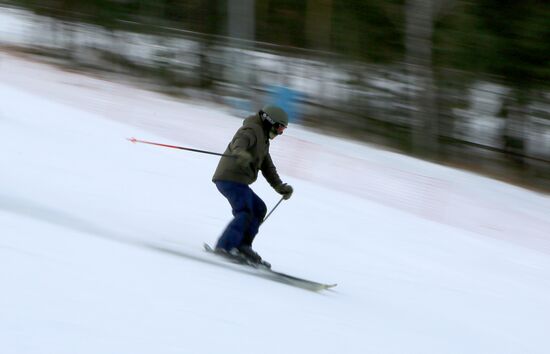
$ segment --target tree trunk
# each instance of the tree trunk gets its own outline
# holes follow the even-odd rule
[[[516,89],[507,100],[503,103],[503,118],[505,119],[502,136],[503,142],[503,148],[511,160],[522,166],[524,163],[526,131],[526,100],[525,98],[526,94],[521,92]]]
[[[329,50],[330,48],[331,27],[332,17],[332,0],[308,0],[306,14],[306,36],[309,47],[320,50]]]
[[[232,48],[251,49],[254,47],[255,31],[255,0],[228,0],[227,5],[228,16],[227,23],[227,32],[229,37],[228,46],[230,49],[226,58],[226,78],[231,82],[238,85],[244,86],[248,85],[247,63],[243,61],[242,53],[235,52]]]
[[[413,149],[422,154],[432,155],[437,153],[438,147],[438,132],[437,113],[435,101],[435,91],[432,64],[432,43],[434,12],[434,0],[407,0],[406,9],[406,67],[411,87],[410,92],[412,139]]]
[[[255,0],[228,0],[228,36],[235,39],[254,40],[255,36]]]

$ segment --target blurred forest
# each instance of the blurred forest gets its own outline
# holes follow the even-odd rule
[[[157,83],[167,93],[220,101],[242,111],[254,111],[268,99],[280,102],[291,111],[294,121],[323,130],[382,145],[436,161],[455,165],[549,191],[550,184],[550,2],[543,0],[222,0],[22,0],[0,1],[5,4],[30,9],[36,16],[33,48],[84,67],[134,75]]]

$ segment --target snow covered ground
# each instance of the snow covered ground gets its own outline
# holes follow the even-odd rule
[[[254,247],[278,270],[316,280],[340,284],[332,291],[314,293],[212,264],[202,249],[202,242],[214,242],[230,218],[230,210],[210,181],[217,157],[130,143],[125,138],[134,137],[221,152],[242,121],[213,106],[181,102],[131,87],[64,71],[0,53],[0,353],[9,353],[421,353],[549,353],[550,299],[550,198],[498,182],[352,142],[325,137],[295,126],[273,142],[272,152],[282,178],[295,187],[295,195],[280,206],[262,228]],[[262,179],[253,186],[271,208],[279,198]]]

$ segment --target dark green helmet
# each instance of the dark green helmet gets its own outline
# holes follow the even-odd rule
[[[288,125],[288,117],[285,111],[278,106],[270,105],[265,105],[260,111],[260,117],[264,120],[268,121],[272,125],[280,124],[286,128]]]

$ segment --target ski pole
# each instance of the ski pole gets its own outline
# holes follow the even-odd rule
[[[284,197],[282,197],[269,213],[268,213],[261,223],[260,225],[263,224],[274,211],[284,199]]]
[[[196,149],[185,147],[172,145],[153,142],[137,139],[133,137],[126,139],[133,143],[140,143],[154,145],[164,147],[177,149],[207,154],[220,156],[225,157],[235,157],[235,156],[218,153],[214,152]]]

